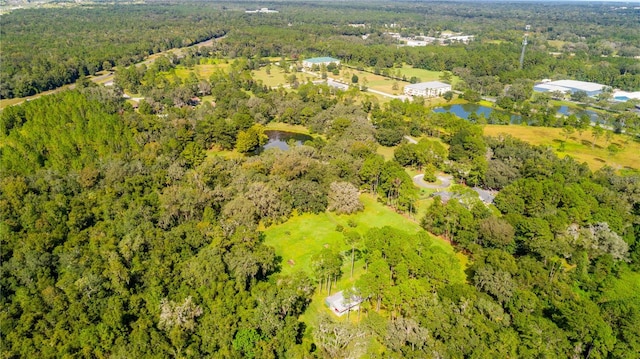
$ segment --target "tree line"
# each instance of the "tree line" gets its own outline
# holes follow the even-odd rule
[[[327,55],[335,56],[355,66],[369,66],[382,70],[407,63],[415,67],[439,71],[470,70],[474,77],[505,85],[524,78],[536,80],[560,76],[595,82],[628,90],[640,88],[640,69],[634,58],[640,51],[637,45],[640,34],[635,28],[634,17],[623,9],[608,11],[602,8],[567,4],[528,9],[512,4],[432,4],[428,5],[399,3],[388,9],[375,8],[368,4],[351,5],[336,4],[326,7],[311,6],[307,4],[282,4],[282,12],[268,16],[251,16],[241,11],[237,4],[215,4],[191,3],[141,6],[129,5],[78,7],[66,9],[32,9],[12,12],[3,18],[3,29],[6,45],[2,55],[1,87],[0,98],[23,97],[61,86],[97,72],[138,62],[148,55],[172,48],[187,46],[203,40],[230,34],[224,42],[216,43],[210,53],[222,57],[264,57],[269,56],[297,58],[304,56]],[[396,47],[395,40],[383,34],[395,23],[405,36],[418,35],[437,35],[445,31],[464,31],[476,36],[477,40],[468,45],[430,46],[418,48]],[[533,28],[523,70],[517,68],[524,22],[532,22]],[[561,57],[550,54],[549,40],[564,43],[559,50]],[[347,26],[356,19],[367,25],[364,29]],[[597,29],[590,25],[595,22],[601,23]],[[31,51],[34,45],[41,51]],[[620,28],[630,29],[621,34]],[[366,40],[360,36],[370,34]]]

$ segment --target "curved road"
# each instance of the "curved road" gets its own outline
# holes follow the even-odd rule
[[[440,185],[435,184],[431,184],[424,182],[423,177],[424,179],[424,174],[420,174],[413,177],[414,184],[420,187],[430,189],[443,189],[448,188],[451,184],[452,176],[448,175],[437,175],[437,179],[441,181]]]

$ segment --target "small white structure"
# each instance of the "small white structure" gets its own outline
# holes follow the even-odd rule
[[[330,64],[340,65],[340,60],[330,57],[318,57],[316,58],[312,58],[303,60],[302,64],[303,68],[308,69],[312,68],[315,65],[321,66],[322,65],[328,66]]]
[[[363,298],[355,296],[353,296],[349,299],[345,299],[343,295],[343,290],[330,296],[325,299],[325,304],[330,308],[332,312],[338,316],[341,316],[351,310],[356,310],[359,308],[359,304],[363,302]]]
[[[425,46],[428,45],[428,42],[424,41],[416,40],[406,40],[406,46],[413,47]]]
[[[254,10],[246,10],[245,13],[278,13],[278,11],[277,10],[273,10],[266,8],[260,8],[262,9]]]
[[[444,83],[439,81],[432,81],[430,82],[426,82],[407,85],[404,88],[404,94],[410,96],[434,97],[443,95],[445,93],[452,90],[451,84]]]

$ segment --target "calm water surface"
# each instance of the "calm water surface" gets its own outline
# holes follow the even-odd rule
[[[264,132],[269,138],[268,142],[262,147],[262,151],[266,150],[270,148],[278,148],[284,151],[288,150],[290,148],[290,144],[299,145],[303,144],[305,142],[314,139],[310,136],[304,134],[273,130],[269,130]]]

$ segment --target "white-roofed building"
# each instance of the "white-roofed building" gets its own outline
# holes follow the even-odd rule
[[[584,91],[589,96],[596,96],[601,93],[606,86],[601,84],[596,83],[572,80],[559,80],[542,83],[535,85],[533,89],[538,92],[561,91],[567,93],[574,93],[580,91]]]
[[[429,82],[426,82],[407,85],[404,88],[404,94],[410,96],[434,97],[443,95],[445,93],[452,90],[452,88],[450,84],[445,83],[437,81],[433,81]]]
[[[618,90],[613,92],[613,100],[620,102],[625,102],[632,99],[639,100],[640,100],[640,91],[635,92],[631,92],[623,91]]]
[[[565,87],[554,85],[547,83],[542,83],[534,86],[534,90],[538,92],[551,92],[558,91],[564,93],[569,93],[572,91],[571,90]]]
[[[330,57],[319,57],[315,58],[312,58],[303,60],[302,65],[305,68],[309,69],[316,65],[320,66],[323,65],[327,66],[331,64],[340,65],[340,60]]]
[[[357,296],[353,296],[348,299],[343,297],[343,290],[330,296],[325,299],[325,303],[331,310],[335,315],[341,316],[351,310],[356,310],[359,308],[359,304],[363,302],[363,298]]]

